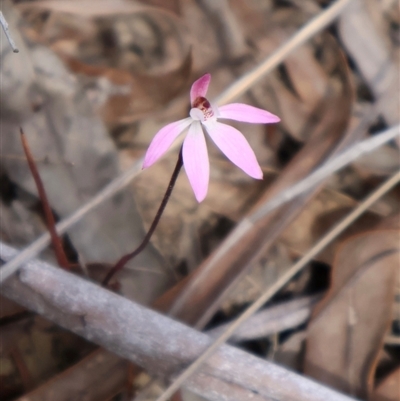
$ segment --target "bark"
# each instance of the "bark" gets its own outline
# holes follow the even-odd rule
[[[95,284],[38,260],[32,260],[21,267],[18,273],[6,281],[1,288],[1,294],[40,314],[59,325],[100,345],[112,352],[137,364],[152,374],[166,379],[171,378],[192,361],[210,344],[211,340],[208,336],[171,319],[122,297]],[[185,384],[188,389],[211,400],[252,401],[264,400],[285,401],[349,401],[351,398],[324,387],[306,378],[228,345],[223,345],[209,360],[198,373],[191,377]],[[0,242],[0,258],[6,262],[15,256],[18,251]]]

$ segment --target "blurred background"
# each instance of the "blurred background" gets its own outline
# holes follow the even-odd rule
[[[40,201],[20,144],[19,127],[23,127],[57,220],[65,218],[93,197],[102,188],[141,159],[155,133],[166,124],[186,117],[189,107],[189,90],[193,81],[208,71],[212,78],[207,98],[212,99],[258,65],[334,2],[322,0],[91,0],[16,1],[2,0],[0,6],[20,52],[16,55],[1,32],[0,84],[1,142],[0,176],[1,240],[19,249],[26,246],[47,230]],[[352,0],[333,23],[295,51],[242,95],[234,100],[268,110],[282,118],[278,125],[231,123],[247,137],[264,172],[264,181],[254,181],[233,164],[208,140],[211,170],[209,193],[205,201],[198,205],[183,171],[149,247],[115,278],[112,289],[147,306],[168,298],[169,290],[202,266],[232,230],[249,212],[276,194],[276,189],[291,186],[329,158],[338,148],[342,149],[400,123],[399,84],[400,8],[396,0]],[[341,237],[322,252],[276,296],[271,304],[289,308],[265,319],[276,323],[253,333],[254,325],[235,341],[246,350],[306,374],[349,394],[378,401],[400,400],[396,385],[400,380],[400,290],[398,257],[377,261],[368,280],[337,279],[336,288],[331,278],[353,267],[355,276],[366,278],[362,251],[378,241],[377,253],[390,243],[398,241],[400,191],[397,187],[384,196]],[[230,290],[222,300],[206,292],[212,278],[203,283],[202,313],[188,310],[176,317],[194,325],[201,318],[203,327],[211,330],[233,318],[313,246],[322,235],[400,167],[399,142],[392,141],[336,173],[309,198],[292,202],[289,209],[279,211],[259,234],[260,241],[254,247],[255,261],[249,256],[240,271],[212,285],[221,293]],[[90,373],[83,363],[100,352],[91,344],[1,297],[0,324],[0,400],[130,400],[150,378],[116,357]],[[127,187],[82,218],[62,239],[70,261],[84,266],[79,273],[99,282],[116,259],[135,248],[152,222],[174,169],[178,152],[172,151],[155,165],[137,175]],[[333,362],[330,357],[313,350],[330,337],[308,322],[318,299],[330,289],[319,309],[335,303],[328,296],[345,297],[349,286],[359,286],[354,291],[368,294],[371,285],[382,290],[373,300],[363,300],[357,329],[362,346],[354,351],[364,361],[353,366],[353,377],[320,378],[317,371]],[[43,259],[56,263],[51,247],[40,254]],[[298,313],[289,324],[279,320],[293,310]],[[79,388],[71,381],[74,374],[84,378]],[[348,313],[348,306],[335,305],[339,315]],[[338,354],[347,347],[343,338],[337,345]],[[336,321],[329,314],[324,327]],[[243,245],[243,252],[251,246],[251,240]],[[320,368],[309,367],[317,360]],[[383,264],[389,273],[382,274]]]

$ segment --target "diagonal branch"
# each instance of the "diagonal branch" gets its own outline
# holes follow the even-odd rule
[[[14,41],[10,32],[8,24],[1,10],[0,13],[0,25],[1,25],[9,43],[14,53],[18,53],[20,51],[19,50]]]
[[[292,266],[269,288],[228,327],[226,331],[221,334],[202,354],[202,355],[181,373],[156,401],[166,401],[170,397],[194,374],[214,355],[222,344],[226,342],[237,329],[249,318],[256,312],[280,290],[316,256],[320,252],[331,242],[337,237],[364,212],[385,194],[400,182],[400,170],[376,190],[335,227],[330,231],[296,263]]]
[[[40,314],[63,327],[96,343],[144,368],[152,374],[166,378],[171,378],[185,366],[200,355],[211,343],[210,338],[206,335],[111,292],[101,287],[41,261],[33,260],[23,265],[19,273],[1,286],[1,294]],[[185,384],[187,388],[213,401],[266,401],[272,399],[276,401],[351,401],[352,398],[340,394],[306,378],[228,345],[223,345],[209,360],[200,372],[191,377]],[[0,242],[0,258],[6,261],[12,259],[18,252],[5,244]]]
[[[241,96],[252,86],[281,63],[294,51],[332,23],[342,13],[352,0],[338,0],[325,10],[321,12],[313,18],[299,30],[288,40],[277,49],[256,67],[244,75],[231,85],[221,94],[215,99],[215,103],[221,105]]]

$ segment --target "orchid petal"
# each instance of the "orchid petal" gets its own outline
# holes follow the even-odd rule
[[[238,103],[234,103],[219,107],[219,118],[223,118],[230,119],[243,122],[254,123],[276,123],[280,121],[280,118],[273,114],[265,110],[254,107],[249,105]]]
[[[190,93],[190,97],[191,105],[193,105],[195,100],[199,97],[205,97],[208,89],[209,84],[211,79],[211,75],[208,73],[203,76],[194,82],[192,85]]]
[[[254,153],[246,139],[240,131],[228,125],[217,122],[213,124],[206,125],[207,132],[218,147],[227,157],[232,162],[250,176],[257,179],[263,179],[263,174]]]
[[[150,145],[147,151],[144,159],[143,168],[147,168],[156,162],[159,158],[165,154],[179,134],[183,131],[194,121],[189,117],[182,120],[177,121],[167,125],[157,132]]]
[[[190,127],[183,145],[182,153],[185,170],[198,202],[201,202],[207,195],[209,179],[209,161],[206,143],[203,131],[200,122],[194,121]]]

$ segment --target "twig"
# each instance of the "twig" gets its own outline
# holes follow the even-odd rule
[[[23,265],[19,273],[1,286],[1,293],[26,307],[39,313],[55,323],[76,333],[133,362],[155,375],[162,377],[170,377],[197,357],[212,342],[208,336],[180,323],[109,291],[95,284],[38,260],[32,260]],[[188,389],[213,401],[266,401],[272,399],[276,401],[348,401],[352,399],[302,376],[228,345],[223,345],[209,361],[202,371],[192,377],[185,385]],[[0,242],[0,259],[7,260],[13,258],[18,251]]]
[[[400,337],[399,337],[396,335],[387,335],[385,338],[384,343],[385,341],[385,345],[389,345],[400,346]]]
[[[0,10],[0,23],[7,38],[12,49],[14,53],[18,53],[19,51],[13,39],[9,30],[8,24],[2,12]]]
[[[285,330],[292,329],[306,322],[309,318],[316,303],[321,299],[322,294],[299,298],[278,304],[264,309],[258,312],[247,320],[229,339],[230,342],[236,342],[252,340],[265,337],[274,334],[279,333]],[[205,332],[212,338],[217,338],[229,327],[230,323],[225,323]]]
[[[47,227],[51,237],[51,242],[54,248],[57,261],[60,267],[67,269],[70,269],[70,265],[66,256],[61,239],[58,235],[55,228],[55,220],[47,196],[45,189],[28,143],[23,131],[21,127],[20,130],[21,140],[24,152],[25,153],[29,168],[36,185],[39,196],[44,213]]]
[[[376,190],[335,227],[329,232],[313,247],[296,263],[281,276],[276,283],[268,289],[247,309],[229,327],[224,333],[219,336],[217,340],[194,362],[177,377],[173,382],[156,401],[167,401],[182,385],[187,380],[211,357],[214,353],[235,331],[241,324],[251,316],[280,290],[310,261],[322,250],[339,235],[356,219],[387,192],[397,184],[400,180],[400,170]]]
[[[257,80],[277,66],[294,50],[308,39],[330,24],[344,9],[351,0],[339,0],[312,20],[299,31],[287,42],[280,47],[270,56],[251,72],[238,80],[224,91],[217,99],[218,104],[231,101],[252,87]],[[129,184],[133,178],[137,176],[141,170],[143,159],[139,159],[132,167],[120,176],[116,178],[95,196],[80,208],[57,225],[57,230],[60,235],[80,220],[85,215],[104,201],[110,198]],[[47,246],[50,238],[48,234],[44,234],[18,254],[17,257],[5,265],[0,271],[0,284],[16,271],[21,264],[35,256]],[[179,137],[169,151],[175,150],[181,145],[183,138]]]
[[[286,190],[282,191],[279,195],[272,199],[261,207],[254,213],[247,218],[254,223],[268,214],[283,204],[288,202],[318,184],[322,181],[361,156],[376,149],[400,135],[400,125],[397,125],[371,138],[354,145],[324,165],[296,184]]]
[[[284,61],[286,57],[300,46],[305,43],[316,34],[328,26],[339,16],[352,0],[338,0],[325,10],[313,18],[309,22],[287,41],[270,55],[260,64],[251,71],[244,75],[230,86],[219,96],[214,101],[220,105],[227,103],[233,99],[241,96],[251,87],[267,74]]]

